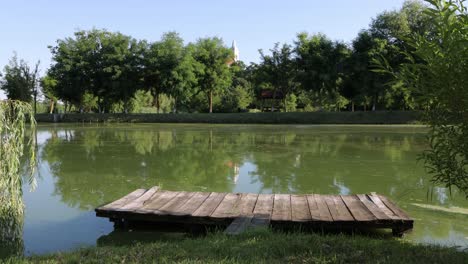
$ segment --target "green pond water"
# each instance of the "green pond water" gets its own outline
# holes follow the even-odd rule
[[[25,185],[24,199],[26,207],[23,230],[22,245],[25,254],[39,254],[73,249],[79,247],[99,244],[114,231],[108,219],[95,217],[94,208],[118,198],[138,188],[147,188],[157,185],[169,190],[228,192],[348,194],[376,192],[389,197],[405,210],[415,219],[414,231],[403,238],[414,242],[468,247],[468,202],[458,191],[431,185],[429,179],[417,157],[425,148],[425,136],[426,128],[414,126],[310,126],[254,125],[146,124],[90,125],[75,124],[71,125],[39,125],[37,136],[39,164],[37,189],[31,193]]]

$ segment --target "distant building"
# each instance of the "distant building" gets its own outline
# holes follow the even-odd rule
[[[232,65],[234,63],[239,61],[239,49],[237,47],[236,42],[234,39],[232,43],[231,50],[232,50],[234,55],[233,58],[231,58],[226,62],[228,66]]]
[[[237,41],[233,40],[231,49],[233,50],[234,54],[234,60],[235,62],[239,61],[239,49],[237,47],[236,42]]]

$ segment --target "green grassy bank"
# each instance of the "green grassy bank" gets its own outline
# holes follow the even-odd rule
[[[421,113],[412,111],[377,111],[373,112],[315,112],[277,113],[215,113],[211,114],[203,113],[179,114],[58,114],[54,115],[48,114],[37,114],[35,119],[39,122],[68,122],[72,123],[81,122],[124,122],[147,123],[195,123],[258,124],[411,124],[418,123],[421,118]]]
[[[221,233],[214,233],[199,237],[173,236],[162,236],[146,242],[134,242],[127,240],[124,244],[98,241],[101,246],[77,250],[73,252],[31,257],[22,259],[11,259],[9,263],[175,263],[317,263],[465,263],[468,258],[468,252],[444,247],[417,245],[394,239],[380,239],[363,236],[341,235],[324,235],[305,233],[285,233],[260,230],[237,236],[228,236]]]

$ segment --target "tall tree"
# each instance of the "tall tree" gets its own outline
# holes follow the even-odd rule
[[[119,33],[115,33],[104,30],[93,29],[88,31],[79,31],[74,33],[74,38],[67,38],[63,40],[58,40],[56,46],[50,47],[52,54],[53,64],[49,71],[49,75],[57,81],[56,90],[59,97],[64,100],[81,108],[84,97],[87,92],[91,94],[97,98],[98,110],[100,112],[108,111],[113,103],[121,101],[128,103],[138,87],[139,81],[139,60],[142,51],[141,44],[131,37]]]
[[[213,38],[208,38],[200,39],[195,43],[190,45],[193,50],[193,57],[197,63],[195,67],[195,74],[197,78],[199,91],[205,94],[209,102],[209,113],[213,113],[213,98],[214,94],[220,93],[230,86],[232,79],[232,75],[229,69],[228,63],[233,56],[233,52],[228,48],[226,47],[221,39],[215,37]]]
[[[386,56],[389,45],[386,40],[373,37],[371,33],[367,30],[364,30],[359,33],[357,38],[352,43],[352,47],[353,51],[347,63],[346,89],[345,95],[352,103],[352,107],[354,110],[354,104],[357,103],[363,106],[365,111],[369,107],[375,111],[378,105],[388,93],[389,89],[387,85],[389,78],[373,71],[373,60]]]
[[[241,61],[237,61],[231,65],[230,69],[232,73],[232,83],[221,96],[221,103],[219,109],[222,112],[237,112],[245,110],[252,103],[253,99],[253,88],[249,78],[250,71],[249,73],[246,69],[246,65]]]
[[[270,86],[273,91],[273,99],[275,99],[278,93],[282,93],[284,100],[288,94],[294,91],[297,87],[297,82],[296,65],[293,59],[293,50],[291,46],[287,44],[280,45],[279,43],[276,43],[273,49],[270,49],[271,54],[266,54],[261,50],[259,50],[261,62],[257,67],[257,78],[259,78]],[[272,106],[270,111],[274,111],[274,107]]]
[[[49,107],[49,113],[53,113],[54,112],[56,108],[55,108],[57,101],[56,91],[57,81],[50,76],[46,74],[40,81],[40,82],[44,96],[48,99],[50,104]]]
[[[392,67],[397,68],[404,60],[403,52],[413,49],[407,43],[406,39],[410,37],[414,34],[424,34],[431,31],[431,25],[430,20],[424,11],[427,7],[419,1],[406,1],[400,10],[386,11],[378,15],[371,23],[368,33],[372,39],[367,51],[362,51],[368,53],[371,60],[368,65],[373,65],[373,60],[380,59],[375,56],[381,57],[389,63]],[[387,76],[380,76],[376,78],[372,77],[376,81],[372,97],[374,106],[379,103],[384,107],[388,109],[413,109],[417,107],[415,100],[415,95],[406,87],[397,83],[388,84],[390,80]],[[364,40],[359,39],[360,35],[356,41]],[[372,70],[373,66],[369,68]],[[373,73],[368,74],[373,75]]]
[[[163,93],[171,95],[180,100],[183,95],[183,91],[187,89],[189,85],[194,83],[194,75],[192,69],[192,63],[189,52],[185,49],[182,38],[175,32],[170,32],[163,34],[162,39],[149,45],[146,50],[144,58],[144,80],[146,88],[151,92],[154,100],[154,105],[159,113],[160,105],[160,95]]]
[[[3,80],[0,81],[0,88],[5,91],[8,98],[12,100],[18,100],[26,102],[31,102],[31,99],[33,99],[34,105],[34,113],[36,113],[36,104],[38,92],[39,64],[39,60],[32,69],[24,60],[18,60],[17,54],[15,54],[10,60],[8,65],[4,69],[4,73]]]
[[[350,52],[346,45],[338,42],[333,42],[324,35],[320,34],[310,36],[306,33],[298,33],[295,49],[299,78],[303,90],[312,91],[316,94],[320,108],[325,106],[332,101],[334,105],[338,100],[340,87],[343,76],[343,65]]]

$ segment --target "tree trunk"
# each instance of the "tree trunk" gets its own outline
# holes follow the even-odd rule
[[[213,99],[213,94],[212,90],[210,90],[209,97],[209,113],[212,113],[213,101],[212,103]]]
[[[354,112],[355,110],[355,106],[353,100],[351,103],[351,111]]]
[[[178,99],[175,95],[174,99],[173,112],[173,113],[177,113],[177,99]]]
[[[274,112],[274,106],[276,95],[276,91],[273,92],[272,104],[271,108],[271,112]]]
[[[374,96],[373,100],[372,111],[375,111],[376,110],[377,96]]]
[[[38,114],[37,113],[37,93],[35,90],[34,95],[34,115]]]
[[[153,97],[153,106],[156,107],[157,111],[158,114],[160,111],[160,107],[159,92],[152,90],[151,93]]]
[[[286,104],[286,97],[285,95],[283,101],[284,107],[284,111],[287,112],[288,112],[288,110]]]
[[[155,98],[157,111],[158,115],[160,112],[160,97],[159,93],[157,93]]]
[[[50,108],[50,112],[48,113],[52,114],[54,110],[54,106],[55,102],[54,100],[51,100]]]
[[[67,109],[68,103],[66,100],[64,103],[64,113],[67,113]]]

